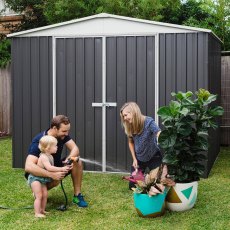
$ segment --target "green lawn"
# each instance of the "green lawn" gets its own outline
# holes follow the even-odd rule
[[[117,174],[84,173],[83,190],[86,199],[89,203],[89,207],[85,209],[79,208],[71,204],[72,188],[70,177],[64,179],[64,185],[69,201],[69,206],[67,211],[63,212],[55,210],[58,206],[64,203],[64,198],[60,186],[52,190],[49,193],[47,209],[51,213],[44,219],[38,219],[34,218],[33,209],[24,209],[12,210],[0,209],[0,229],[8,230],[23,229],[53,229],[57,230],[62,229],[66,229],[70,230],[75,229],[129,229],[136,230],[153,229],[162,230],[173,229],[190,230],[205,229],[211,230],[218,229],[230,229],[230,148],[222,148],[219,156],[212,170],[208,179],[202,179],[199,183],[198,191],[199,190],[197,203],[193,209],[189,211],[179,213],[166,211],[164,216],[156,218],[141,218],[137,214],[133,204],[132,192],[127,189],[128,183],[121,180],[121,175]],[[11,139],[0,140],[0,185],[1,191],[0,202],[0,206],[17,207],[25,207],[33,205],[33,198],[29,187],[28,187],[24,178],[22,169],[12,169],[12,160]]]

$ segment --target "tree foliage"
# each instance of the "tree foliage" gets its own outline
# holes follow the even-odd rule
[[[119,15],[141,18],[152,20],[160,20],[162,16],[158,13],[162,7],[161,1],[157,0],[51,0],[46,2],[44,9],[44,13],[50,23],[55,23],[70,20],[76,18],[87,16],[103,12]]]
[[[210,12],[211,16],[206,19],[207,24],[206,28],[210,29],[221,39],[223,43],[222,48],[224,50],[230,50],[230,0],[203,0],[201,6],[205,11]]]
[[[50,24],[55,23],[66,21],[74,19],[91,15],[98,13],[100,13],[100,7],[103,1],[99,0],[50,0],[45,2],[44,9],[44,14],[49,22]]]
[[[48,24],[48,22],[43,12],[44,10],[44,5],[46,1],[47,0],[6,0],[6,6],[16,12],[20,13],[23,17],[21,23],[17,24],[10,24],[6,25],[12,32],[21,31],[25,30],[39,27],[44,26]]]
[[[183,4],[180,11],[181,15],[181,19],[179,24],[209,29],[213,31],[221,40],[223,42],[222,46],[222,50],[230,50],[230,0],[189,0]]]
[[[9,63],[10,59],[10,51],[11,47],[10,44],[10,40],[6,39],[7,38],[3,35],[0,35],[0,68],[5,68],[8,63]]]
[[[223,41],[222,50],[230,50],[230,0],[166,0],[86,0],[6,0],[6,6],[18,13],[22,13],[23,17],[22,22],[16,25],[5,25],[13,32],[40,27],[46,25],[83,17],[103,12],[120,15],[133,17],[164,22],[210,29]],[[0,40],[1,49],[5,49],[7,44],[7,50],[9,50],[9,44],[3,39],[3,44]]]
[[[3,26],[8,29],[12,32],[16,32],[25,30],[39,27],[44,26],[48,24],[48,22],[43,12],[44,10],[44,4],[46,0],[6,0],[6,7],[11,9],[16,12],[21,14],[23,17],[21,21],[21,23],[15,24],[16,23],[10,24],[11,23],[5,24]],[[10,40],[6,39],[5,35],[4,34],[0,34],[0,66],[1,68],[5,67],[10,60],[10,53],[11,47]]]

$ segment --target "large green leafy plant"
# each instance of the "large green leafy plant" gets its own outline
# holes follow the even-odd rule
[[[217,95],[210,94],[207,90],[201,89],[194,94],[189,91],[185,93],[181,92],[171,94],[176,98],[172,100],[168,106],[161,107],[158,111],[158,114],[161,118],[164,128],[159,137],[159,143],[164,153],[163,162],[168,165],[168,173],[173,176],[176,182],[190,182],[199,180],[205,169],[202,161],[206,159],[206,155],[208,148],[208,132],[210,128],[217,129],[216,117],[223,115],[223,108],[219,106],[210,106],[211,103],[217,99]]]

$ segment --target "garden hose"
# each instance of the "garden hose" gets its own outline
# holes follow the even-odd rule
[[[19,210],[26,209],[33,209],[33,206],[21,207],[16,208],[10,207],[0,206],[0,209],[15,210]]]
[[[67,206],[68,202],[67,196],[65,192],[62,180],[61,181],[61,188],[63,192],[65,199],[65,204],[62,205],[57,208],[57,210],[61,211],[65,211],[67,210]],[[17,208],[9,207],[1,206],[0,204],[0,209],[16,210],[25,209],[31,209],[35,208],[33,206],[21,207]],[[68,160],[66,164],[68,165],[72,164],[73,161],[77,161],[78,163],[79,157],[73,157],[73,158]]]
[[[57,208],[57,210],[61,211],[65,211],[67,210],[67,206],[68,202],[66,193],[65,192],[62,180],[61,181],[61,186],[65,199],[65,204],[62,205]],[[70,157],[65,164],[67,165],[71,165],[73,162],[78,162],[79,160],[79,156],[77,157]]]
[[[62,181],[61,179],[61,186],[65,199],[65,204],[62,205],[57,208],[57,210],[62,211],[66,211],[67,209],[68,200],[67,199],[67,195],[66,195]],[[17,207],[18,208],[14,207],[8,207],[0,205],[0,209],[13,210],[17,210],[28,209],[32,209],[35,207],[33,206]]]
[[[60,184],[61,182],[61,186],[65,199],[65,204],[62,205],[57,208],[57,210],[62,211],[66,211],[67,210],[67,206],[68,202],[66,193],[65,192],[62,180],[61,180]]]

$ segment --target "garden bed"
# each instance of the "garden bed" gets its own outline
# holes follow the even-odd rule
[[[8,133],[4,131],[0,131],[0,139],[2,139],[6,138],[10,136],[9,133]]]

